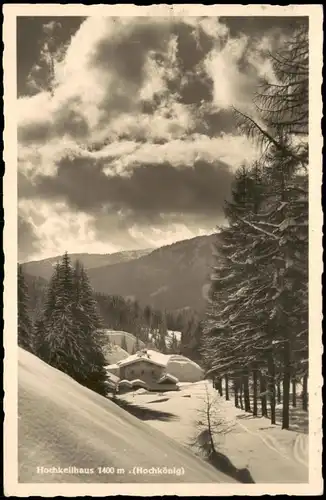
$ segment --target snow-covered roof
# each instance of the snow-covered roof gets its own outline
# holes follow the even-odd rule
[[[167,362],[168,361],[160,357],[160,356],[163,356],[156,352],[154,351],[149,351],[146,355],[145,353],[141,355],[138,353],[134,354],[123,360],[118,362],[118,365],[120,368],[129,365],[144,361],[157,366],[164,367],[166,366]],[[155,353],[154,357],[151,353]],[[159,354],[159,356],[156,356],[156,354]]]
[[[131,381],[124,379],[122,380],[120,380],[119,385],[120,386],[124,385],[130,387],[132,387],[132,385]]]
[[[117,364],[112,364],[110,365],[106,365],[105,368],[107,370],[113,369],[115,370],[119,370],[119,365]]]
[[[109,380],[114,383],[118,383],[120,379],[119,377],[111,373],[108,373],[107,375]]]
[[[128,358],[119,363],[120,368],[125,366],[135,364],[141,362],[147,362],[147,363],[162,367],[165,367],[165,364],[146,357],[135,357],[132,359]]]
[[[132,386],[139,385],[143,386],[145,388],[149,387],[148,386],[148,384],[144,381],[140,379],[135,379],[131,381]]]
[[[119,386],[125,386],[129,388],[133,388],[135,386],[140,386],[146,389],[148,389],[148,384],[144,381],[139,379],[135,379],[130,381],[125,379],[124,379],[119,382]]]
[[[163,383],[167,381],[172,381],[170,382],[178,383],[179,381],[176,377],[168,373],[165,373],[158,381],[159,384]]]

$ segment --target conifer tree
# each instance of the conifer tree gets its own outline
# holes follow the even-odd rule
[[[167,333],[166,317],[166,313],[163,313],[162,316],[161,322],[159,326],[159,329],[158,334],[156,340],[156,346],[161,353],[166,353],[167,351],[166,339]]]
[[[84,361],[81,350],[81,343],[77,339],[78,329],[75,324],[74,309],[73,272],[68,254],[66,253],[63,257],[61,262],[57,266],[50,286],[44,315],[45,319],[45,330],[41,345],[41,349],[42,359],[53,366],[72,376],[80,369]]]
[[[53,313],[56,307],[56,303],[58,294],[58,288],[60,276],[60,265],[58,262],[55,267],[45,294],[45,300],[43,309],[40,313],[36,319],[34,326],[35,336],[35,349],[36,353],[39,357],[45,361],[49,358],[49,354],[47,352],[49,345],[45,340],[46,332],[51,319]]]
[[[177,354],[179,350],[179,344],[176,336],[174,332],[172,335],[172,337],[168,347],[170,353],[175,354]]]
[[[28,300],[27,286],[26,285],[23,271],[21,265],[18,265],[18,319],[18,345],[24,349],[33,352],[34,348],[33,336],[32,327],[27,306]]]
[[[87,274],[83,266],[77,261],[74,268],[73,275],[74,297],[73,309],[75,320],[75,325],[83,335],[84,347],[87,358],[88,366],[88,370],[85,370],[85,375],[84,384],[98,392],[105,394],[106,378],[106,373],[104,367],[106,364],[105,355],[111,348],[107,335],[105,335],[102,329],[102,322],[98,312],[97,306]]]
[[[83,385],[103,395],[107,393],[106,384],[105,359],[101,344],[96,334],[99,324],[91,295],[91,291],[86,273],[79,265],[73,270],[68,254],[66,252],[61,262],[57,264],[50,282],[43,314],[38,323],[37,332],[37,353],[45,362],[69,375]]]
[[[87,274],[82,264],[78,260],[75,264],[73,275],[74,297],[74,312],[84,331],[90,332],[91,334],[98,344],[106,346],[107,342],[107,337],[101,334],[103,325],[102,318],[100,317],[97,303],[94,297],[94,293],[89,281]]]

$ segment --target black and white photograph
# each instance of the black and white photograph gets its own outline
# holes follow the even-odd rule
[[[4,12],[4,148],[5,276],[4,287],[5,347],[5,495],[73,496],[78,495],[161,495],[322,494],[321,456],[322,382],[321,370],[322,336],[321,320],[322,230],[321,186],[322,166],[322,6],[203,6],[197,5],[99,6],[49,5],[5,5]]]

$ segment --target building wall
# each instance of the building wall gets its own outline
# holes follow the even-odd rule
[[[164,367],[162,367],[149,363],[145,361],[140,360],[132,364],[120,368],[120,379],[133,380],[138,379],[150,382],[158,380],[162,376],[164,372]]]

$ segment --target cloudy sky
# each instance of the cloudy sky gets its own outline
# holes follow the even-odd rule
[[[20,17],[17,21],[18,153],[19,210],[18,223],[20,260],[43,258],[68,252],[110,253],[119,250],[154,247],[213,231],[215,226],[223,222],[223,204],[229,193],[234,172],[241,163],[251,161],[258,153],[247,139],[239,135],[235,127],[231,105],[246,110],[251,109],[251,99],[261,77],[274,78],[266,53],[285,43],[294,26],[294,18],[194,18],[139,17],[135,18]]]

